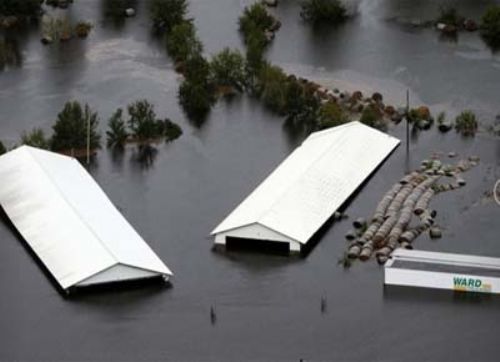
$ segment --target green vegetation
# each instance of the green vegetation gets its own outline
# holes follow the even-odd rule
[[[260,38],[263,43],[267,43],[265,35],[266,31],[274,31],[277,23],[276,19],[268,13],[266,7],[260,3],[255,3],[252,5],[245,8],[243,14],[239,19],[239,28],[244,38],[245,44],[248,44],[248,38],[259,34]]]
[[[327,24],[336,25],[346,20],[347,16],[346,8],[343,5],[339,0],[306,0],[302,2],[301,9],[301,17],[305,20],[314,24]]]
[[[466,110],[456,117],[455,122],[455,127],[456,131],[464,136],[474,136],[478,128],[478,122],[475,115],[472,111]]]
[[[318,129],[324,129],[337,126],[342,124],[348,122],[348,117],[342,109],[337,103],[333,102],[327,102],[322,105],[319,110],[319,114]]]
[[[437,23],[442,23],[448,25],[454,26],[455,27],[459,27],[463,24],[464,20],[464,18],[458,14],[458,12],[456,8],[452,6],[448,5],[444,5],[446,6],[441,6],[439,10],[439,15],[437,19],[436,20]]]
[[[14,16],[26,18],[31,17],[37,17],[40,11],[40,7],[41,3],[40,0],[0,0],[0,16]]]
[[[123,148],[129,136],[127,131],[125,122],[123,119],[123,110],[120,108],[115,111],[108,121],[108,126],[109,130],[106,131],[107,141],[107,146],[111,148]]]
[[[123,148],[128,141],[137,142],[141,147],[150,143],[155,142],[163,137],[167,143],[181,136],[183,130],[176,124],[168,119],[162,120],[157,118],[153,105],[146,100],[139,100],[127,106],[129,118],[126,122],[123,118],[123,112],[121,108],[116,110],[109,120],[108,125],[109,130],[106,132],[107,138],[107,146],[111,148],[118,149]]]
[[[379,128],[382,119],[382,115],[380,113],[373,105],[369,105],[364,108],[360,119],[360,122],[364,124],[375,128]]]
[[[245,64],[245,59],[238,50],[232,50],[226,47],[224,50],[212,57],[210,64],[213,82],[219,87],[230,87],[239,91],[243,91],[246,83]]]
[[[481,34],[484,39],[489,45],[495,49],[500,47],[500,6],[496,5],[489,8],[483,16],[480,24]]]
[[[156,114],[154,110],[154,106],[146,100],[140,100],[134,103],[133,103],[127,107],[129,115],[128,125],[132,136],[134,140],[140,143],[148,143],[163,136],[164,130],[163,120],[156,119]]]
[[[288,76],[288,82],[286,99],[287,107],[287,122],[293,124],[296,128],[300,128],[307,132],[319,127],[317,125],[318,121],[318,114],[320,106],[320,101],[314,94],[314,90],[311,88],[303,85],[297,80],[295,76]]]
[[[181,23],[185,21],[185,16],[187,12],[187,0],[152,0],[150,8],[150,13],[152,21],[154,26],[157,30],[162,31],[170,32],[174,26]]]
[[[54,134],[51,140],[51,150],[56,151],[83,150],[87,147],[87,139],[88,131],[90,134],[90,148],[93,150],[100,148],[100,136],[97,131],[98,121],[98,116],[96,112],[93,112],[87,104],[83,108],[78,101],[66,102],[63,110],[58,114],[56,122],[53,127]]]
[[[244,42],[247,48],[246,56],[247,64],[247,70],[250,76],[249,82],[251,87],[254,85],[255,75],[259,72],[264,61],[263,56],[266,47],[274,36],[274,32],[278,30],[281,25],[280,22],[268,13],[264,5],[260,3],[256,3],[251,6],[245,8],[243,14],[239,19],[239,29],[243,36]]]
[[[1,155],[7,152],[7,150],[2,142],[0,140],[0,155]]]
[[[24,132],[21,136],[21,144],[22,144],[43,149],[49,149],[50,147],[50,140],[46,138],[43,130],[39,128],[34,128],[31,132],[27,133],[28,132]]]
[[[258,76],[259,87],[258,87],[260,96],[264,104],[273,111],[281,115],[286,115],[287,111],[287,96],[288,78],[284,71],[280,67],[269,64],[265,64],[262,68]]]
[[[165,139],[166,142],[170,142],[180,137],[181,136],[183,132],[180,126],[168,119],[163,120],[163,132]]]
[[[193,120],[197,123],[201,123],[207,115],[216,99],[215,96],[215,88],[211,79],[211,75],[209,63],[200,55],[190,57],[186,63],[185,77],[179,89],[179,100],[181,105],[189,118]]]
[[[173,26],[171,31],[166,35],[166,46],[168,54],[177,62],[186,62],[191,57],[199,55],[202,53],[203,47],[196,35],[196,30],[191,20],[187,20]]]

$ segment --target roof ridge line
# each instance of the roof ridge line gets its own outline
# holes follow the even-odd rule
[[[284,188],[283,192],[280,193],[278,197],[276,197],[274,202],[270,205],[270,207],[266,210],[257,218],[257,222],[259,222],[268,214],[275,204],[277,204],[285,194],[294,184],[294,182],[301,178],[304,173],[305,173],[315,165],[315,163],[336,145],[336,143],[331,145],[325,150],[326,151],[320,153],[314,160],[304,171],[304,172],[299,174],[294,181],[287,186],[289,187]],[[293,151],[294,152],[304,146],[302,145],[308,140],[306,139],[298,148]],[[345,128],[344,126],[340,131],[345,131],[346,126]],[[344,135],[340,135],[339,137],[345,137]]]
[[[79,219],[96,238],[101,246],[109,253],[116,263],[119,263],[120,261],[116,256],[105,244],[95,231],[76,209],[74,205],[70,202],[59,186],[57,185],[52,177],[36,158],[28,149],[27,152],[29,155],[35,162],[45,175],[51,180],[51,184],[58,190],[58,192],[70,207],[73,212],[77,215]],[[79,162],[75,158],[68,156],[64,156],[69,158],[72,162]],[[45,152],[51,152],[43,150]],[[102,272],[104,269],[98,272]],[[38,149],[34,148],[38,151]]]

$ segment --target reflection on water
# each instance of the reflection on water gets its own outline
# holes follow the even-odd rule
[[[0,34],[0,71],[13,67],[19,67],[22,65],[23,59],[22,55],[19,49],[18,42],[16,39],[10,38]]]
[[[157,148],[150,144],[141,144],[134,148],[132,153],[131,160],[139,164],[142,169],[148,169],[152,167],[157,156],[158,152]]]

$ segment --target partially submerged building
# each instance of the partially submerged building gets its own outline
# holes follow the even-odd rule
[[[300,252],[316,232],[333,214],[360,186],[399,144],[399,140],[375,129],[357,122],[351,122],[340,126],[313,133],[272,172],[251,194],[212,231],[216,246],[229,246],[234,243],[275,244],[278,249],[293,253]]]
[[[445,289],[462,292],[500,293],[500,258],[458,254],[400,249],[395,249],[384,268],[384,281],[385,285],[432,288],[433,289]]]
[[[29,246],[63,290],[67,291],[74,287],[85,286],[158,277],[168,280],[172,273],[115,207],[99,186],[76,159],[27,146],[22,146],[0,157],[0,204],[15,227]]]

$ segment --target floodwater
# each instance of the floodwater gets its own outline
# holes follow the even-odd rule
[[[57,113],[69,98],[87,102],[101,114],[101,127],[114,110],[142,97],[153,102],[159,115],[180,122],[185,135],[171,144],[161,145],[151,163],[139,163],[132,147],[122,156],[101,150],[90,171],[120,210],[175,273],[171,289],[158,286],[83,295],[64,300],[5,223],[0,223],[0,360],[205,361],[313,361],[498,361],[499,297],[456,296],[448,293],[383,288],[383,270],[374,262],[356,264],[346,271],[336,264],[346,246],[343,236],[356,216],[368,216],[385,190],[410,166],[415,167],[434,151],[456,151],[462,156],[480,155],[482,164],[466,173],[467,187],[438,196],[433,202],[445,235],[437,242],[421,236],[415,246],[422,249],[500,256],[498,215],[500,207],[484,197],[499,176],[500,142],[483,131],[473,139],[463,140],[452,132],[442,136],[435,129],[411,136],[410,156],[406,157],[404,142],[348,206],[349,219],[329,226],[315,248],[304,259],[239,253],[213,253],[209,233],[301,140],[283,128],[283,120],[267,112],[257,101],[243,97],[217,104],[201,128],[185,120],[176,98],[179,79],[159,40],[150,35],[144,2],[138,1],[138,16],[116,24],[102,16],[107,1],[77,0],[69,14],[75,19],[91,20],[96,26],[89,39],[45,47],[40,44],[36,27],[7,35],[17,54],[12,65],[0,70],[0,139],[11,145],[17,141],[21,132],[36,126],[49,130]],[[468,107],[477,112],[486,127],[500,111],[498,92],[500,81],[500,56],[493,54],[476,34],[460,34],[457,40],[442,39],[431,29],[417,29],[404,24],[409,18],[432,19],[442,1],[366,0],[354,4],[359,11],[355,18],[342,27],[317,34],[299,20],[297,1],[282,1],[275,11],[283,25],[268,53],[269,59],[296,74],[307,76],[333,87],[381,91],[393,104],[401,103],[409,87],[413,104],[426,103],[435,111],[446,110],[450,115]],[[190,9],[208,55],[228,46],[241,48],[236,19],[248,1],[228,0],[190,1]],[[491,1],[456,1],[462,11],[478,16]],[[403,125],[390,131],[404,140]],[[211,322],[210,307],[216,310],[216,322]],[[321,299],[326,300],[326,311],[321,309]]]

